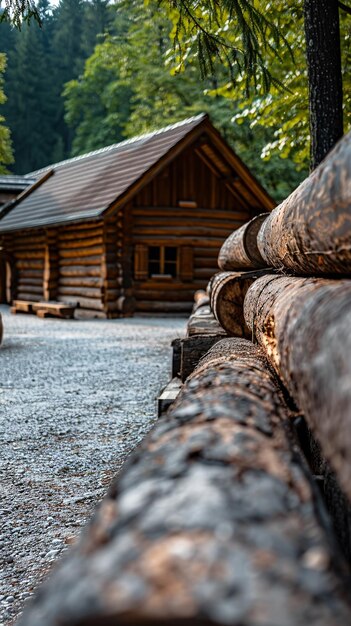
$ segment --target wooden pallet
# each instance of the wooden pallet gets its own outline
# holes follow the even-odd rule
[[[14,300],[12,305],[11,308],[11,312],[12,314],[16,314],[20,312],[23,313],[32,313],[33,311],[33,305],[38,304],[32,301],[18,300]]]
[[[41,318],[52,317],[69,318],[73,318],[74,313],[76,306],[75,304],[64,303],[50,302],[38,302],[33,304],[33,311]]]

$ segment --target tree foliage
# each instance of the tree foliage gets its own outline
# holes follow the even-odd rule
[[[5,119],[1,114],[0,117],[0,173],[2,174],[7,173],[6,165],[13,163],[13,158],[11,145],[10,132],[8,128],[4,125]],[[3,90],[3,80],[2,76],[6,66],[6,58],[4,54],[0,54],[0,105],[2,105],[6,102],[6,97]]]
[[[20,30],[24,22],[25,23],[29,23],[33,17],[40,24],[40,15],[34,0],[0,0],[0,22],[6,22],[12,24]]]
[[[184,6],[199,7],[199,3],[194,0],[161,0],[162,4],[170,11],[174,25],[172,36],[174,45],[173,54],[173,62],[179,71],[184,71],[190,59],[197,57],[201,67],[211,75],[217,70],[202,62],[203,50],[198,44],[196,32],[200,38],[204,36],[204,32],[217,34],[218,28],[217,21],[226,31],[226,46],[235,52],[238,48],[242,49],[241,38],[245,32],[245,25],[240,18],[240,11],[249,4],[254,6],[258,13],[265,16],[265,24],[274,24],[280,35],[280,39],[276,46],[273,34],[269,27],[264,28],[259,43],[262,54],[262,60],[273,79],[268,84],[258,72],[257,78],[253,79],[254,89],[248,90],[247,77],[247,69],[242,74],[239,67],[235,70],[230,58],[222,53],[221,60],[231,73],[230,78],[220,79],[217,93],[237,102],[239,110],[233,118],[237,123],[248,122],[253,130],[260,124],[270,129],[272,137],[263,148],[262,157],[267,160],[277,153],[283,158],[292,158],[300,169],[307,168],[309,159],[308,87],[303,18],[303,0],[296,0],[287,7],[285,0],[258,0],[246,2],[227,0],[227,4],[233,6],[231,18],[226,23],[219,16],[217,0],[202,0],[202,17],[188,13],[188,24],[180,18],[184,13]],[[348,13],[341,11],[342,68],[344,87],[344,126],[347,131],[351,125],[351,82],[350,61],[351,57],[350,38],[351,21]],[[221,51],[214,50],[214,60]],[[234,12],[234,7],[239,7],[239,12]]]
[[[204,79],[200,77],[196,58],[190,56],[183,71],[177,72],[174,67],[174,52],[170,45],[170,37],[174,27],[172,20],[160,11],[157,2],[151,2],[145,7],[143,0],[136,0],[118,4],[115,27],[117,33],[97,46],[92,56],[86,62],[84,72],[80,77],[68,83],[64,92],[66,104],[66,118],[74,133],[73,150],[76,155],[134,135],[143,133],[206,110],[219,130],[277,199],[285,197],[301,178],[291,161],[283,161],[275,156],[269,164],[264,164],[259,156],[270,135],[262,124],[253,131],[246,120],[242,125],[232,123],[232,118],[239,112],[235,98],[224,97],[217,88],[218,83],[227,81],[226,68],[222,69],[219,63],[216,68],[216,78],[210,76]]]
[[[83,69],[86,58],[92,53],[98,36],[104,29],[108,29],[110,9],[107,0],[62,0],[54,7],[50,6],[49,0],[39,0],[36,6],[41,25],[33,19],[30,24],[24,22],[20,31],[7,23],[0,24],[0,52],[6,52],[8,59],[8,66],[6,74],[6,88],[8,99],[3,108],[5,116],[12,133],[15,157],[14,172],[25,173],[70,156],[73,136],[64,119],[64,105],[62,94],[65,83],[78,75]]]

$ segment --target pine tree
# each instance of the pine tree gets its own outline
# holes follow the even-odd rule
[[[7,173],[6,165],[10,165],[13,161],[13,158],[11,146],[10,132],[8,128],[4,125],[5,119],[0,113],[0,174]],[[2,105],[6,102],[6,97],[3,90],[3,80],[2,75],[5,69],[6,65],[6,58],[4,54],[0,54],[0,105]]]
[[[30,25],[24,25],[21,32],[17,34],[15,47],[10,56],[10,64],[8,76],[11,89],[6,110],[7,119],[12,132],[15,156],[15,172],[22,173],[44,166],[49,162],[57,136],[53,129],[52,121],[55,110],[55,104],[52,92],[50,57],[48,48],[49,44],[49,34],[45,27],[41,28],[34,22]],[[48,10],[48,2],[40,2],[40,9],[43,14]]]

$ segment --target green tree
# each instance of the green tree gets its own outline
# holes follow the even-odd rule
[[[45,21],[45,25],[42,29],[35,21],[30,25],[24,24],[21,32],[17,33],[15,48],[9,52],[8,91],[8,101],[6,105],[5,114],[12,132],[14,146],[15,162],[14,170],[18,173],[24,173],[48,164],[58,136],[53,126],[53,118],[55,114],[55,101],[52,82],[52,72],[49,47],[50,39],[49,21]],[[45,1],[40,3],[39,10],[43,16],[48,12],[49,4]]]
[[[228,141],[278,199],[285,197],[300,180],[301,176],[289,159],[284,161],[275,156],[269,164],[264,164],[258,155],[268,139],[268,133],[262,124],[253,131],[246,120],[241,126],[230,121],[239,110],[234,98],[226,98],[216,90],[217,83],[226,78],[220,67],[216,68],[219,77],[202,80],[196,63],[192,57],[188,63],[185,72],[171,72],[173,60],[169,38],[173,25],[159,10],[157,3],[149,3],[146,9],[142,0],[136,0],[132,3],[119,3],[117,10],[117,23],[115,27],[119,34],[108,38],[96,48],[94,53],[86,63],[84,73],[79,79],[68,83],[65,90],[66,106],[66,120],[74,129],[73,154],[78,154],[117,141],[121,138],[143,133],[206,110],[217,127]]]
[[[245,102],[251,114],[258,115],[261,109],[270,112],[271,96],[278,105],[277,120],[282,109],[289,117],[289,101],[281,88],[289,88],[292,94],[293,110],[305,108],[303,96],[306,92],[310,111],[310,122],[313,141],[311,149],[313,167],[317,164],[341,134],[343,125],[340,120],[341,104],[340,76],[341,68],[339,49],[340,45],[338,6],[345,8],[345,4],[334,0],[296,0],[287,11],[286,3],[279,0],[273,3],[269,0],[224,0],[220,2],[211,0],[161,0],[161,4],[169,11],[174,23],[173,40],[176,46],[174,62],[181,71],[190,59],[197,54],[202,70],[208,74],[214,72],[213,59],[220,57],[231,73],[231,86],[222,83],[223,93],[227,89],[227,95],[239,97]],[[297,155],[296,141],[308,145],[309,133],[305,132],[299,137],[288,132],[279,137],[279,142],[271,142],[270,147],[291,148]],[[286,131],[308,128],[303,123],[300,127],[301,118],[295,121],[291,113]],[[301,59],[301,50],[305,50],[306,37],[309,53],[306,58]],[[302,98],[294,88],[302,86]],[[272,25],[278,30],[279,40]],[[292,63],[292,51],[296,55]],[[347,71],[344,64],[344,77]],[[307,73],[309,78],[309,92]],[[282,94],[280,101],[278,94]]]
[[[4,125],[5,119],[1,114],[0,116],[0,173],[2,174],[7,173],[6,165],[10,165],[13,161],[13,157],[12,153],[10,133],[9,129]],[[5,70],[6,64],[6,58],[4,54],[0,54],[0,105],[2,105],[6,102],[6,97],[3,90],[3,86],[4,82],[2,76]]]

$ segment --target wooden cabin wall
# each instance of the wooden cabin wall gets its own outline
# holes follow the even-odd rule
[[[118,214],[104,221],[70,225],[47,229],[26,231],[2,236],[1,242],[7,255],[14,259],[13,276],[13,299],[32,301],[54,301],[79,303],[79,313],[86,316],[113,317],[123,313],[122,286],[123,282],[122,261],[124,238],[123,215]]]
[[[258,210],[251,205],[248,197],[244,197],[241,189],[230,191],[228,184],[230,178],[229,173],[221,175],[210,168],[206,163],[191,147],[174,161],[156,178],[135,196],[133,204],[133,238],[134,250],[140,247],[140,254],[147,254],[144,246],[177,246],[179,256],[189,256],[186,268],[178,267],[178,275],[177,279],[149,278],[146,274],[140,279],[134,270],[134,289],[137,311],[187,311],[192,308],[194,290],[201,288],[205,288],[211,276],[218,270],[217,259],[219,250],[224,240],[230,233],[248,220]]]
[[[104,253],[102,261],[103,299],[105,310],[108,318],[118,317],[123,310],[124,295],[123,290],[123,266],[122,262],[123,248],[123,208],[118,213],[105,219],[103,227]]]
[[[34,231],[25,231],[15,233],[12,238],[12,254],[15,260],[15,264],[14,268],[16,277],[12,296],[16,299],[36,302],[44,299],[43,286],[46,238],[44,230],[36,230]]]
[[[63,302],[79,302],[80,308],[94,312],[105,312],[105,307],[103,295],[104,278],[103,273],[104,251],[104,230],[102,222],[92,222],[65,226],[58,229],[57,243],[58,259],[58,273],[57,300]]]

